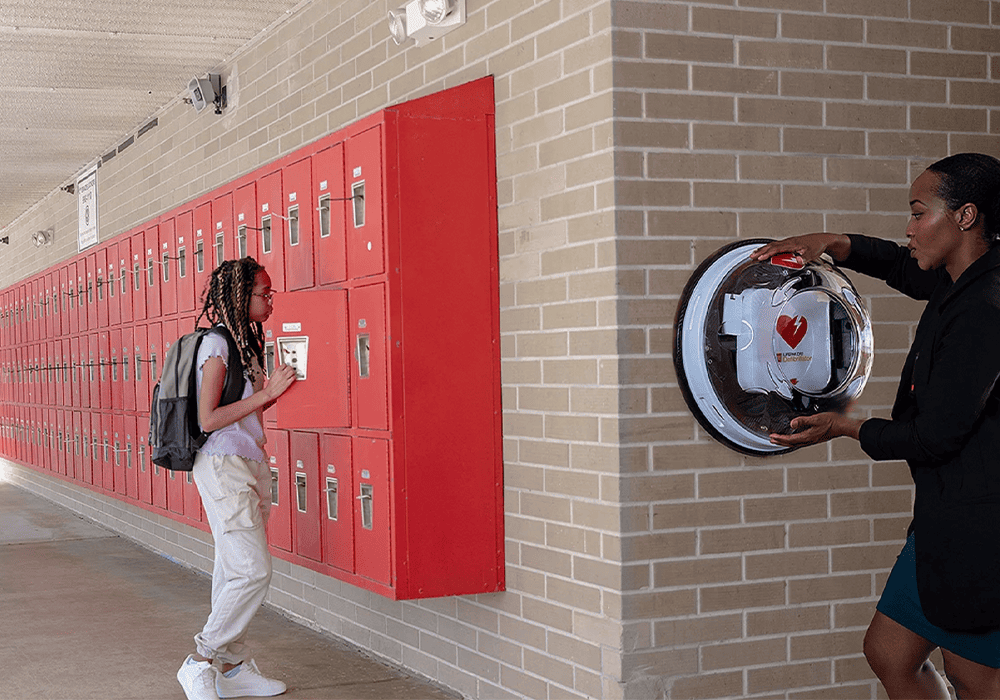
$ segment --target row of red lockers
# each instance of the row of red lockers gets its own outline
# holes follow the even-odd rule
[[[123,233],[65,263],[0,292],[0,343],[2,347],[195,311],[213,268],[225,259],[252,255],[267,268],[275,291],[310,289],[357,280],[384,273],[384,231],[381,206],[381,126],[377,126],[250,181],[236,180],[231,190],[213,193],[134,231]]]
[[[314,562],[385,584],[389,584],[388,498],[388,444],[387,440],[314,431],[287,431],[268,428],[267,434],[271,476],[271,514],[268,530],[270,544]],[[190,474],[164,470],[150,463],[147,450],[148,416],[4,405],[0,412],[0,446],[6,455],[137,503],[198,523],[205,522],[199,495]],[[362,486],[360,497],[353,498],[355,481]],[[352,464],[364,465],[363,473],[353,474]]]

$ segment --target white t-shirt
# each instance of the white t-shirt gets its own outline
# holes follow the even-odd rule
[[[262,426],[256,412],[255,412],[234,423],[212,432],[200,450],[202,453],[221,456],[234,455],[265,464],[268,460],[263,446],[266,442]],[[229,348],[226,339],[218,333],[210,333],[205,335],[199,347],[197,358],[197,388],[200,396],[203,377],[203,366],[209,358],[220,357],[228,368],[228,356]],[[254,391],[253,384],[245,373],[246,380],[242,399],[252,395]]]

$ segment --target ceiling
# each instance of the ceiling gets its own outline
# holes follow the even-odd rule
[[[0,0],[0,231],[53,190],[70,182],[84,169],[140,127],[163,106],[183,93],[190,79],[219,66],[267,28],[298,7],[304,0],[166,0],[154,3],[137,0]]]

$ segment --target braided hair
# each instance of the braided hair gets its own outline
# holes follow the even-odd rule
[[[252,381],[256,379],[252,360],[256,356],[259,367],[263,365],[264,336],[261,323],[250,321],[249,307],[257,272],[265,268],[252,257],[248,256],[238,260],[226,260],[213,271],[209,284],[203,293],[203,307],[195,323],[196,329],[204,316],[212,325],[223,324],[228,328],[240,351],[242,362]]]

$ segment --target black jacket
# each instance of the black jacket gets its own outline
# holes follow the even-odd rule
[[[918,591],[925,615],[934,624],[949,630],[974,631],[1000,627],[1000,391],[997,386],[1000,375],[1000,248],[992,248],[972,264],[954,284],[945,269],[921,271],[906,249],[888,241],[851,235],[852,253],[842,266],[885,280],[891,287],[915,299],[928,300],[902,371],[891,420],[872,418],[863,423],[859,438],[864,451],[875,460],[906,459],[915,484],[914,518],[911,527],[915,534]]]

